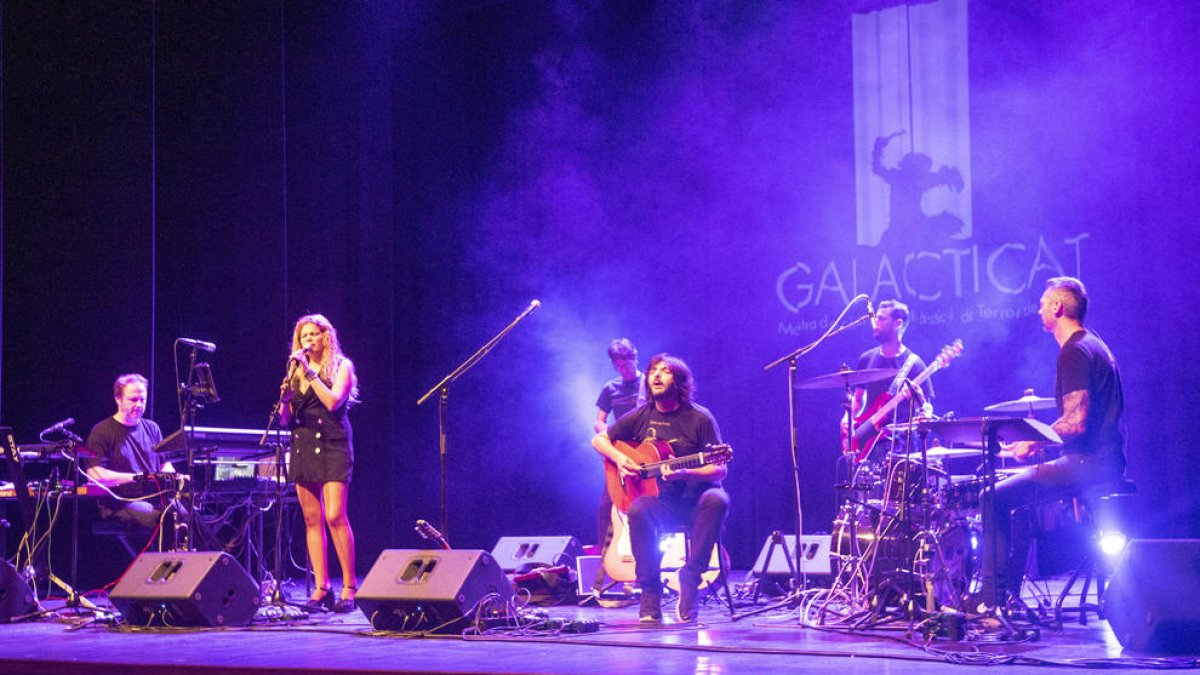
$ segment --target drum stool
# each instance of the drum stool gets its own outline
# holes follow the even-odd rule
[[[1103,618],[1100,602],[1105,590],[1105,578],[1104,561],[1097,558],[1101,524],[1123,526],[1127,519],[1123,517],[1137,490],[1134,481],[1123,478],[1117,482],[1090,489],[1075,499],[1075,520],[1086,528],[1089,542],[1081,562],[1072,573],[1057,599],[1054,612],[1057,631],[1063,629],[1063,613],[1078,612],[1080,625],[1087,625],[1087,614],[1092,611],[1099,618]],[[1081,575],[1083,580],[1077,604],[1064,607],[1064,603],[1071,594]],[[1094,602],[1087,602],[1093,578],[1095,582]]]

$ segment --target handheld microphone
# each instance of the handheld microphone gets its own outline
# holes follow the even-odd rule
[[[181,344],[205,351],[210,352],[216,352],[217,346],[215,343],[189,338],[179,338],[175,341]]]
[[[301,361],[292,355],[289,355],[288,360],[288,375],[285,381],[290,378],[295,369],[301,365]],[[305,347],[301,350],[304,355],[311,353],[311,347]]]
[[[67,418],[60,421],[43,430],[40,435],[44,436],[63,431],[67,427],[72,425],[76,422],[74,418]]]

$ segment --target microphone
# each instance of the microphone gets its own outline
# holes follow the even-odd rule
[[[540,308],[542,303],[537,299],[533,299],[530,303],[528,307],[518,316],[517,321],[521,320],[530,314],[537,309]]]
[[[43,430],[40,435],[44,436],[63,431],[67,427],[72,425],[76,422],[74,418],[67,418],[60,421]]]
[[[215,352],[218,346],[214,343],[190,338],[177,338],[176,342],[188,346],[208,352]]]
[[[295,357],[290,354],[288,358],[288,363],[289,373],[302,363]],[[303,355],[307,355],[311,353],[312,349],[311,347],[304,347],[301,351]]]
[[[868,295],[866,299],[867,307],[867,311],[869,319],[873,322],[875,318],[876,314],[873,305],[869,296]]]

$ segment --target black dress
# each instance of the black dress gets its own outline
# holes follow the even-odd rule
[[[347,414],[347,406],[345,402],[337,409],[329,412],[316,394],[311,384],[306,393],[296,392],[293,401],[295,408],[295,416],[292,426],[292,441],[289,471],[289,480],[297,483],[350,482],[353,465],[352,433]]]

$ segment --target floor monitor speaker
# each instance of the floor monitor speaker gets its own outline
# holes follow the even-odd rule
[[[1102,598],[1103,612],[1119,642],[1126,648],[1138,651],[1165,653],[1196,653],[1200,643],[1200,540],[1162,540],[1136,539],[1130,541],[1117,564],[1110,583]]]
[[[476,619],[504,618],[514,594],[511,583],[492,555],[482,550],[430,550],[390,549],[382,552],[359,589],[356,602],[376,630],[457,633]]]
[[[111,592],[110,598],[128,625],[191,626],[237,626],[250,624],[261,602],[259,586],[233,557],[223,552],[149,552],[136,558]]]

